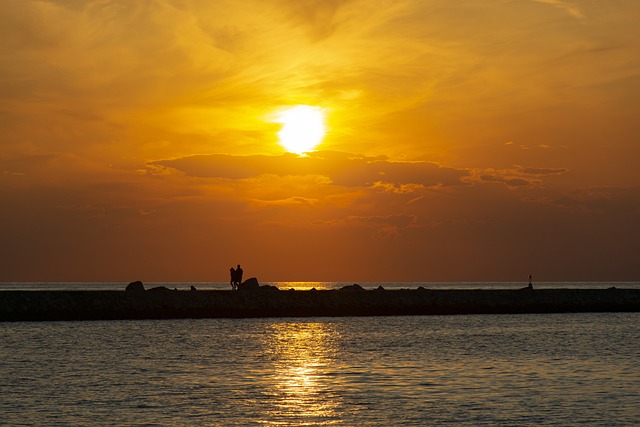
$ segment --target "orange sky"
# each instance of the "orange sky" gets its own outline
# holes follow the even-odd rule
[[[0,230],[3,239],[0,267],[1,281],[226,281],[229,267],[241,262],[247,277],[256,276],[261,281],[525,281],[530,272],[538,280],[639,280],[640,232],[640,31],[640,2],[633,0],[406,0],[267,0],[253,1],[149,0],[4,0],[0,4]],[[303,157],[285,152],[276,137],[281,125],[271,120],[276,112],[301,103],[326,110],[327,135],[315,151]]]

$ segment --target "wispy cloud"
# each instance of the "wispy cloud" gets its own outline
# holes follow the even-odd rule
[[[476,181],[487,183],[502,183],[511,188],[533,187],[542,184],[542,178],[557,175],[563,175],[569,171],[565,168],[544,168],[522,167],[517,167],[506,169],[496,169],[492,168],[486,169],[478,169],[471,171],[471,177],[469,178],[472,182]]]
[[[581,20],[585,19],[586,17],[581,8],[577,5],[573,4],[569,1],[557,0],[532,0],[533,2],[549,5],[559,9],[565,12],[569,15],[576,19]]]

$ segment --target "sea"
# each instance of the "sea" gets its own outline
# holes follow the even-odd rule
[[[640,313],[574,313],[560,314],[214,319],[42,322],[0,322],[0,426],[640,426]],[[519,283],[375,283],[359,283],[366,289],[412,289],[420,286],[431,289],[508,289],[527,286]],[[0,289],[50,290],[123,289],[127,283],[0,283]],[[594,282],[590,283],[534,283],[534,288],[640,288],[640,283]],[[322,282],[270,282],[282,289],[334,289],[351,283]],[[230,289],[229,283],[145,283],[145,287],[164,286],[180,289]]]

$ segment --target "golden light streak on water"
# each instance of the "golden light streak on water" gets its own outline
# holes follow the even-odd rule
[[[265,425],[279,425],[278,418],[295,416],[309,421],[301,425],[315,425],[320,419],[324,425],[331,424],[331,420],[338,417],[336,410],[340,405],[340,401],[327,387],[328,378],[324,375],[335,362],[337,351],[335,344],[339,333],[331,324],[312,322],[308,323],[274,323],[271,333],[263,335],[264,348],[271,349],[270,357],[274,368],[274,384],[271,390],[264,391],[273,399],[273,411],[265,421]]]

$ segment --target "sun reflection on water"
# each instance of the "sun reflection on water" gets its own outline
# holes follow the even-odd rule
[[[339,413],[337,409],[340,404],[331,384],[331,379],[327,375],[335,361],[336,352],[335,343],[337,331],[329,323],[303,322],[297,323],[275,323],[263,336],[264,351],[273,368],[273,377],[269,387],[264,393],[271,403],[271,409],[263,421],[267,425],[280,425],[295,417],[301,425],[329,425],[339,420]]]

